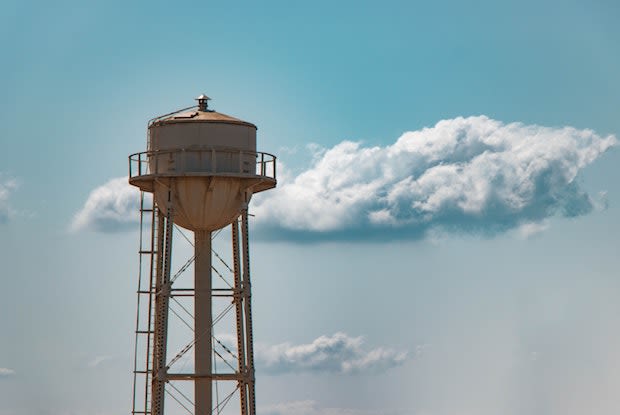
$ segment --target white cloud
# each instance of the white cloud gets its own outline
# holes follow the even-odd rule
[[[0,172],[0,223],[5,223],[10,219],[14,212],[9,203],[10,196],[13,190],[17,188],[17,181],[14,179],[4,177]]]
[[[259,415],[381,415],[396,414],[400,412],[392,410],[384,410],[384,411],[360,409],[344,408],[330,408],[321,407],[315,400],[306,400],[304,401],[296,401],[286,402],[260,407],[258,411]]]
[[[553,215],[576,216],[588,213],[594,206],[594,202],[575,180],[580,171],[617,142],[614,136],[601,137],[590,130],[579,130],[569,127],[553,128],[517,123],[507,124],[482,116],[442,120],[433,127],[405,133],[393,144],[383,147],[363,147],[360,143],[347,141],[328,149],[314,149],[314,157],[309,169],[292,178],[280,176],[278,189],[256,197],[253,210],[257,224],[270,237],[278,238],[299,236],[355,238],[399,232],[409,237],[424,237],[432,228],[450,232],[476,232],[492,234],[517,228],[523,224],[538,223]]]
[[[127,177],[113,178],[103,185],[96,188],[90,193],[82,209],[75,215],[71,225],[71,230],[83,230],[85,229],[106,232],[112,232],[130,229],[134,227],[138,224],[139,218],[140,190],[136,187],[129,185]]]
[[[329,149],[308,145],[311,160],[309,168],[296,175],[280,163],[278,189],[254,196],[252,207],[259,236],[268,239],[314,239],[423,238],[433,234],[476,233],[491,235],[512,230],[525,237],[545,229],[546,219],[556,215],[572,217],[586,214],[595,208],[604,208],[605,198],[593,199],[578,184],[576,178],[581,171],[617,142],[614,136],[603,137],[590,130],[580,130],[570,127],[553,128],[519,123],[506,124],[483,116],[442,120],[432,127],[405,133],[392,144],[384,147],[364,147],[359,142],[345,141]],[[127,177],[113,179],[92,191],[83,207],[73,220],[72,228],[111,231],[131,229],[138,221],[139,190],[127,183]]]
[[[344,374],[363,373],[379,373],[402,364],[408,359],[408,353],[404,351],[397,351],[390,348],[379,347],[367,351],[363,346],[364,341],[363,337],[351,337],[344,333],[337,333],[332,336],[320,336],[308,344],[294,345],[288,342],[274,345],[260,343],[254,344],[255,359],[257,370],[265,374],[276,375],[292,373],[315,372],[327,372]],[[235,355],[237,353],[236,344],[236,336],[229,334],[218,334],[214,346],[218,352],[228,360],[228,351],[223,348],[222,344]],[[417,346],[414,355],[418,357],[426,345]],[[193,361],[193,349],[184,355],[189,362]]]
[[[87,363],[88,368],[94,368],[99,367],[106,362],[107,362],[113,359],[113,357],[108,355],[99,355],[101,356],[97,356]]]
[[[12,369],[8,368],[0,367],[0,378],[10,377],[14,375],[15,375],[16,372]]]
[[[351,337],[343,333],[337,333],[332,336],[321,336],[308,344],[294,345],[286,343],[270,346],[256,345],[256,351],[258,368],[265,373],[277,374],[286,373],[313,372],[335,372],[340,373],[381,372],[393,367],[401,365],[407,358],[407,353],[380,347],[368,351],[363,348],[363,337]]]
[[[528,239],[534,236],[543,232],[548,229],[549,225],[546,221],[541,222],[530,222],[521,224],[517,229],[517,232],[520,238],[524,239]]]

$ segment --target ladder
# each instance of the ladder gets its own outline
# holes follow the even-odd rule
[[[160,213],[149,194],[141,191],[140,204],[140,231],[139,262],[136,321],[133,379],[132,414],[152,415],[151,401],[152,375],[153,365],[155,298],[157,264],[159,260],[157,240]]]

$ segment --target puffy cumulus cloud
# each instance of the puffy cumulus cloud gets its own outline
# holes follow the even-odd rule
[[[90,368],[97,368],[112,360],[113,360],[113,356],[107,355],[101,355],[95,357],[87,363],[87,367]]]
[[[294,345],[286,343],[270,346],[256,345],[257,364],[264,373],[277,374],[307,372],[335,372],[340,373],[381,372],[393,367],[400,365],[407,359],[407,353],[385,348],[376,348],[368,351],[363,348],[363,337],[350,337],[343,333],[337,333],[332,336],[321,336],[308,344]]]
[[[356,142],[346,141],[328,149],[316,150],[310,168],[294,177],[281,176],[278,190],[255,197],[253,212],[258,226],[265,238],[341,238],[396,237],[423,238],[429,231],[478,233],[491,235],[524,226],[526,234],[543,229],[546,218],[556,215],[571,217],[588,214],[596,203],[576,182],[578,173],[616,143],[615,136],[602,137],[590,130],[580,130],[570,127],[554,128],[518,123],[505,124],[484,116],[441,120],[433,127],[405,133],[394,143],[385,147],[365,147]]]
[[[16,372],[12,369],[8,368],[0,367],[0,378],[5,378],[9,377],[14,376]]]
[[[549,226],[547,222],[534,222],[530,223],[524,223],[520,225],[517,229],[517,233],[520,238],[524,239],[528,239],[536,235],[545,231]]]
[[[5,223],[9,220],[13,213],[12,209],[10,206],[9,201],[12,191],[17,188],[17,182],[15,179],[4,177],[0,172],[0,224]]]
[[[113,178],[103,185],[98,187],[91,191],[82,209],[75,215],[71,224],[71,230],[92,230],[104,232],[114,232],[132,229],[138,224],[139,220],[140,191],[136,187],[129,185],[127,177]]]
[[[286,402],[260,407],[258,411],[259,415],[393,415],[400,413],[400,412],[392,410],[385,410],[381,411],[361,409],[343,408],[337,408],[321,407],[315,400],[306,400],[304,401],[296,401]]]

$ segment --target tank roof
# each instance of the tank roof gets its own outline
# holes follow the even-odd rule
[[[189,122],[210,123],[221,123],[243,125],[255,128],[256,130],[256,125],[225,114],[210,110],[202,111],[194,109],[189,111],[181,112],[159,118],[152,122],[151,126],[157,125]]]

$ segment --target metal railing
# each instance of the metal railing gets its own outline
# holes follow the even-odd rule
[[[257,176],[276,180],[276,156],[269,153],[233,149],[203,148],[201,149],[178,149],[147,151],[131,154],[129,158],[129,179],[149,175],[154,176],[221,175]]]

